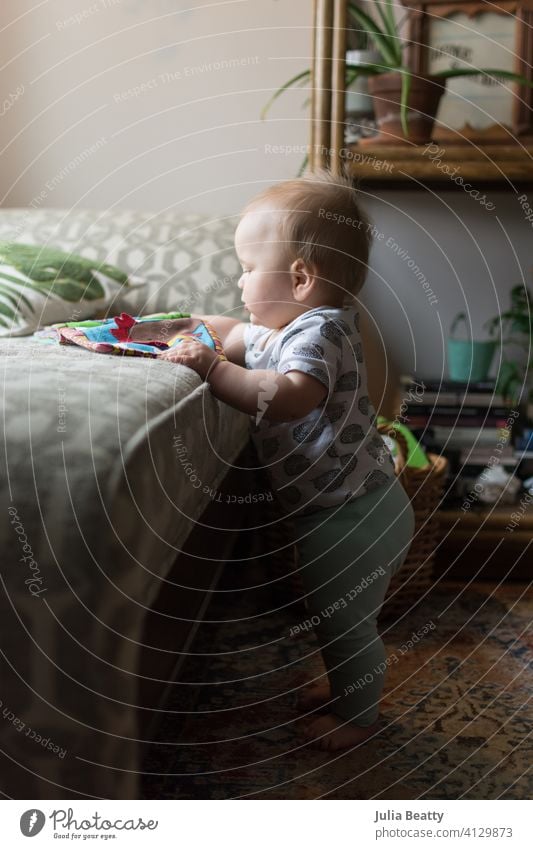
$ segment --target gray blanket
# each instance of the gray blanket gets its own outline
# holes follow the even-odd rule
[[[1,590],[2,670],[0,745],[21,775],[21,798],[42,798],[44,776],[47,798],[69,798],[78,791],[82,771],[84,787],[93,786],[96,798],[136,798],[138,791],[138,753],[134,708],[138,684],[139,643],[144,616],[192,527],[247,440],[249,418],[218,402],[192,370],[158,360],[100,355],[71,347],[47,346],[30,339],[0,340],[0,369],[3,407],[2,492],[2,586]]]

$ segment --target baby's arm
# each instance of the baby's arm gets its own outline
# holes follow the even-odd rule
[[[208,321],[218,334],[228,360],[209,363],[198,370],[210,385],[211,390],[216,397],[237,409],[250,415],[260,412],[265,419],[273,421],[289,421],[302,418],[318,406],[327,393],[326,387],[318,380],[312,376],[296,370],[281,374],[273,370],[245,369],[244,322],[224,316],[208,315],[192,315],[196,319]],[[165,359],[180,361],[181,355],[191,347],[184,343],[179,348],[160,355]],[[196,369],[194,361],[187,361],[187,365]],[[198,345],[192,342],[193,350],[198,350]],[[211,351],[210,361],[215,356]]]
[[[265,419],[280,422],[300,419],[316,408],[327,394],[327,389],[321,382],[312,376],[296,370],[281,374],[273,370],[248,370],[230,361],[219,361],[206,377],[215,396],[230,405],[250,415],[260,412]]]

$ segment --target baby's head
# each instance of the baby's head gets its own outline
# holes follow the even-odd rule
[[[351,302],[363,286],[366,277],[371,239],[371,224],[359,203],[358,193],[349,178],[333,176],[330,172],[320,171],[301,178],[285,181],[264,190],[245,206],[235,236],[235,248],[244,271],[239,283],[243,293],[242,299],[250,313],[252,322],[274,328],[282,327],[307,310],[320,306],[340,307]]]

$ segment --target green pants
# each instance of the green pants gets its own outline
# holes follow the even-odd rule
[[[367,726],[376,721],[383,687],[386,655],[383,643],[377,631],[377,619],[391,578],[403,563],[414,533],[414,514],[409,498],[400,482],[395,478],[391,483],[335,508],[325,509],[295,519],[295,542],[298,550],[309,618],[316,633],[332,690],[331,712],[357,726]]]

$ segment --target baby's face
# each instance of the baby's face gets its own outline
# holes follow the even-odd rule
[[[238,225],[235,235],[235,247],[243,272],[238,284],[242,291],[242,300],[250,314],[250,322],[276,329],[284,326],[299,314],[295,309],[295,301],[293,297],[290,268],[291,264],[284,246],[279,241],[279,229],[280,213],[267,207],[259,207],[245,214]]]

